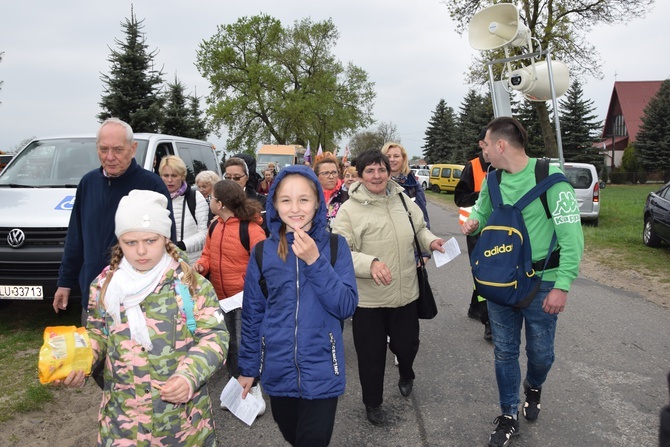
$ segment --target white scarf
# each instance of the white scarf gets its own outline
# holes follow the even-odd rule
[[[145,317],[140,305],[149,294],[153,292],[174,260],[169,254],[165,253],[156,266],[145,272],[140,272],[133,268],[124,256],[117,268],[107,289],[105,299],[106,307],[114,322],[113,326],[117,326],[121,323],[120,312],[120,306],[124,306],[131,334],[131,339],[141,344],[144,348],[149,350],[153,348],[149,334]]]

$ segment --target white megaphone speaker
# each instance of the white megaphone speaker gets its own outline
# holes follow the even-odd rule
[[[535,62],[531,65],[511,72],[508,79],[508,84],[510,88],[521,92],[525,98],[531,101],[548,101],[552,99],[551,86],[546,60],[541,62]],[[551,64],[554,83],[555,96],[557,98],[563,95],[569,87],[569,72],[567,67],[563,62],[551,60]]]
[[[519,12],[517,8],[512,4],[508,3],[501,3],[484,9],[476,13],[471,19],[468,32],[470,45],[475,49],[480,50],[491,50],[507,46],[526,46],[530,39],[530,33],[528,28],[524,24],[520,23]]]

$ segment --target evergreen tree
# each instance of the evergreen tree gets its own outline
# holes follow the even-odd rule
[[[123,30],[126,35],[126,42],[115,39],[119,50],[111,50],[111,54],[108,60],[111,64],[109,75],[103,73],[101,78],[105,86],[105,91],[100,102],[102,112],[96,116],[102,121],[110,117],[117,117],[129,123],[135,132],[158,132],[161,126],[162,108],[162,103],[160,95],[160,87],[163,82],[162,71],[155,71],[153,60],[158,51],[148,52],[145,35],[141,32],[143,20],[138,22],[131,6],[131,18],[122,23]]]
[[[547,153],[545,149],[541,123],[538,117],[536,109],[530,101],[523,99],[519,102],[513,101],[512,108],[515,117],[522,123],[528,134],[528,143],[526,149],[526,153],[532,157],[544,157]]]
[[[164,111],[163,122],[161,128],[162,133],[178,136],[186,137],[190,137],[190,130],[191,124],[189,115],[190,111],[187,106],[187,97],[185,94],[185,86],[175,77],[174,83],[168,83],[166,92],[163,98],[164,104]]]
[[[422,145],[424,158],[429,164],[438,163],[447,163],[453,161],[453,157],[457,156],[457,141],[455,140],[457,128],[455,114],[453,108],[446,105],[445,101],[441,98],[429,122],[429,125],[424,137],[425,145]]]
[[[195,94],[188,96],[188,117],[190,125],[190,132],[189,137],[202,140],[206,140],[210,132],[205,120],[202,115],[202,111],[200,109],[200,98]]]
[[[670,180],[670,80],[664,80],[658,92],[649,102],[644,110],[641,126],[634,144],[638,158],[646,172],[660,170],[664,171],[664,181]]]
[[[599,171],[603,163],[603,159],[598,150],[593,144],[598,138],[597,132],[601,128],[597,117],[593,112],[595,108],[592,100],[583,100],[583,90],[580,82],[576,79],[567,91],[565,97],[559,101],[560,122],[562,137],[563,156],[565,161],[588,163],[596,165]]]
[[[454,162],[464,164],[468,161],[478,156],[481,152],[478,142],[479,133],[493,118],[493,113],[492,104],[488,97],[480,95],[471,88],[461,104],[458,119],[459,151],[459,156],[455,158]]]

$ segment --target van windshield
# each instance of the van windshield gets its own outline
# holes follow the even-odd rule
[[[77,185],[82,176],[99,165],[95,142],[95,138],[79,138],[77,139],[66,139],[36,140],[18,154],[12,164],[0,174],[0,185],[15,185],[31,187],[61,187]]]
[[[76,187],[83,176],[88,172],[100,166],[96,145],[96,137],[83,137],[81,138],[72,138],[37,140],[32,141],[28,146],[17,154],[14,162],[0,173],[0,186],[7,185],[29,187]],[[137,157],[144,158],[147,144],[138,144]]]
[[[266,164],[272,162],[276,164],[280,169],[284,167],[290,166],[294,164],[294,155],[286,155],[264,154],[259,154],[257,157],[257,164],[262,163]]]

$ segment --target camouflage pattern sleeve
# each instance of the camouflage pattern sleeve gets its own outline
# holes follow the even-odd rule
[[[99,303],[101,289],[104,284],[109,269],[109,265],[103,271],[91,284],[89,289],[88,314],[86,328],[90,339],[93,352],[93,368],[105,360],[107,351],[108,333],[106,328],[106,324],[104,312]]]
[[[180,362],[175,374],[184,377],[190,385],[192,393],[196,390],[201,388],[211,376],[222,364],[227,355],[229,339],[229,334],[227,330],[217,296],[210,282],[200,275],[196,275],[198,282],[193,299],[196,328],[194,335],[196,343],[192,345],[185,356]]]

